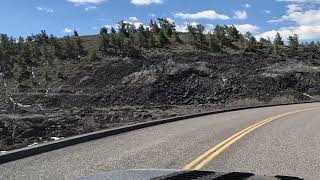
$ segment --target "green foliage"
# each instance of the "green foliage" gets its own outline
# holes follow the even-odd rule
[[[161,30],[159,34],[158,41],[159,41],[159,45],[157,46],[162,47],[163,47],[169,44],[170,44],[169,40],[165,35],[165,33]]]
[[[240,39],[240,33],[234,25],[230,26],[225,26],[225,29],[227,38],[229,38],[232,42],[236,41]]]
[[[210,33],[209,34],[209,50],[212,52],[221,52],[221,48],[220,48],[218,39],[217,38],[215,35],[216,34]]]
[[[82,44],[82,40],[78,37],[76,37],[75,40],[75,49],[78,56],[85,56],[87,53],[84,48]]]
[[[78,58],[76,54],[76,49],[75,45],[73,41],[70,37],[71,36],[67,36],[63,39],[65,39],[65,56],[70,59],[74,59]]]
[[[173,22],[169,22],[168,19],[164,18],[158,18],[158,19],[160,26],[161,30],[163,30],[168,37],[172,37],[173,33],[175,30],[175,23]]]
[[[110,42],[110,38],[108,34],[106,33],[100,33],[100,40],[99,49],[105,52],[107,52],[107,51],[109,47]]]
[[[116,33],[116,31],[112,26],[110,31],[112,32],[110,33]]]
[[[103,34],[108,35],[108,29],[106,27],[102,27],[100,30],[100,36],[105,35]]]
[[[205,27],[203,25],[199,24],[195,26],[192,25],[188,25],[187,28],[188,32],[192,39],[191,44],[201,49],[206,49],[208,45],[206,38],[204,34]]]
[[[141,57],[141,52],[139,48],[135,46],[131,39],[127,38],[124,40],[123,49],[120,51],[122,51],[122,55],[126,57]]]
[[[149,24],[151,32],[157,34],[160,32],[160,29],[157,23],[158,22],[155,22],[152,20],[151,19]]]
[[[290,47],[295,50],[298,48],[299,44],[299,39],[297,34],[292,35],[294,36],[289,36],[288,39],[288,43],[289,47]]]
[[[230,45],[230,41],[226,35],[226,32],[224,27],[217,25],[214,29],[214,33],[218,42],[219,47],[220,47],[222,50],[224,46],[228,46]]]
[[[156,47],[156,40],[154,35],[152,34],[151,33],[148,39],[148,47],[151,48]]]
[[[277,33],[274,40],[274,44],[277,45],[284,45],[284,41],[283,41],[281,36],[280,33],[277,32]]]
[[[33,40],[38,46],[44,44],[49,43],[49,37],[46,32],[45,30],[41,30],[41,31],[40,33],[33,36]]]
[[[261,37],[259,41],[260,43],[271,44],[271,40],[268,38],[269,39],[262,38]]]
[[[79,36],[78,32],[75,30],[74,31],[74,36],[77,37]]]
[[[173,32],[173,37],[175,42],[180,44],[183,43],[183,42],[180,37],[178,32],[174,31]]]
[[[118,32],[127,38],[129,37],[129,30],[130,28],[132,32],[132,26],[135,27],[132,25],[130,25],[130,24],[123,21],[119,21],[121,22],[118,22],[117,27],[118,25]]]
[[[244,36],[246,40],[245,43],[246,41],[246,49],[244,50],[249,51],[253,52],[256,51],[257,47],[257,42],[255,38],[252,34],[251,32],[247,32]]]
[[[137,42],[140,47],[148,48],[149,44],[148,43],[149,32],[145,29],[143,25],[140,25],[137,31],[138,32],[137,34],[138,38],[138,42]]]

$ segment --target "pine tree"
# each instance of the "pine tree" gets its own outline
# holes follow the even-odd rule
[[[65,51],[66,57],[70,58],[71,59],[75,59],[76,57],[76,53],[75,46],[73,40],[69,37],[71,36],[66,36],[65,39]]]
[[[175,23],[173,22],[169,22],[169,20],[165,18],[158,18],[159,23],[161,28],[161,30],[163,30],[168,37],[172,37],[173,33],[175,30]]]
[[[207,43],[207,42],[206,38],[204,34],[205,28],[203,25],[199,24],[196,27],[196,31],[198,38],[197,36],[198,42],[199,47],[203,49],[204,48],[206,48],[208,44]]]
[[[155,22],[152,20],[151,19],[149,24],[151,32],[156,34],[160,33],[160,29],[157,23],[158,22]]]
[[[100,35],[106,34],[107,36],[108,34],[108,29],[106,27],[102,27],[100,30]]]
[[[148,41],[148,47],[151,48],[155,47],[156,46],[156,42],[155,38],[153,34],[150,34]]]
[[[78,32],[75,30],[74,31],[74,36],[77,37],[79,36]]]
[[[173,31],[173,35],[174,41],[180,44],[183,43],[183,42],[180,37],[178,33],[179,32]]]
[[[225,26],[226,32],[226,36],[233,42],[239,40],[240,36],[240,33],[234,25],[230,26]]]
[[[274,44],[277,45],[284,45],[284,43],[281,36],[279,32],[278,31],[274,40]]]
[[[228,38],[226,37],[226,33],[224,27],[222,27],[218,25],[214,28],[214,33],[218,42],[218,44],[221,50],[222,49],[224,49],[222,48],[226,45],[228,45]]]
[[[84,48],[82,44],[82,40],[78,37],[76,37],[75,42],[76,48],[75,46],[78,56],[85,56],[87,53]]]
[[[159,47],[163,47],[169,44],[170,44],[170,43],[167,37],[166,37],[164,32],[162,31],[160,31],[159,36]]]
[[[110,31],[112,32],[110,33],[116,33],[116,31],[112,26]]]
[[[215,34],[211,33],[209,35],[209,50],[212,52],[220,52],[221,50],[220,45],[219,47],[218,40],[216,38]]]
[[[130,38],[125,38],[123,44],[123,49],[121,49],[122,55],[126,57],[139,57],[141,56],[141,52],[140,49],[135,46]]]
[[[195,45],[197,41],[196,32],[196,28],[192,25],[188,24],[187,27],[187,29],[188,33],[192,40],[191,43],[193,45]]]
[[[289,47],[290,47],[295,50],[298,48],[299,44],[299,39],[297,34],[294,34],[294,36],[289,36],[288,39],[288,43]]]

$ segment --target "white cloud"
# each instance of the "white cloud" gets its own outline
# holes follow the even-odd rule
[[[320,11],[319,9],[313,10],[312,9],[304,11],[303,10],[302,8],[295,4],[294,4],[286,6],[288,9],[286,14],[282,16],[278,19],[267,21],[271,23],[279,22],[290,21],[294,22],[298,25],[320,25]]]
[[[320,0],[276,0],[282,2],[297,3],[304,3],[319,4],[320,2]]]
[[[73,29],[66,27],[64,30],[65,33],[70,33],[74,31]]]
[[[188,24],[193,25],[191,26],[195,26],[199,24],[200,23],[194,22],[184,22],[184,23],[179,25],[178,23],[176,26],[176,31],[181,32],[187,32],[187,28]]]
[[[140,25],[144,25],[143,26],[145,25],[141,22],[134,22],[128,21],[124,21],[124,23],[126,23],[133,24],[137,29]]]
[[[249,8],[251,7],[251,4],[246,3],[244,6],[244,7]]]
[[[38,11],[42,11],[48,13],[53,13],[54,11],[54,10],[49,8],[43,7],[36,7],[36,8]]]
[[[128,19],[132,21],[138,21],[138,18],[136,17],[129,17]]]
[[[224,20],[231,19],[226,15],[216,13],[216,11],[212,10],[206,10],[208,11],[204,11],[195,13],[182,13],[182,12],[174,14],[178,17],[184,19],[208,19],[213,20],[217,19]]]
[[[264,10],[263,13],[268,14],[272,13],[271,12],[270,10]]]
[[[82,5],[95,4],[96,5],[101,3],[107,0],[66,0],[73,3],[76,5]]]
[[[163,3],[163,0],[131,0],[131,3],[138,6],[144,5],[159,4]]]
[[[297,26],[287,27],[281,28],[277,30],[273,30],[262,33],[258,35],[257,34],[257,38],[263,37],[266,38],[274,39],[275,36],[278,31],[281,35],[282,35],[283,39],[287,39],[290,35],[297,34],[301,40],[311,40],[320,39],[320,25],[316,25],[314,26]]]
[[[96,6],[89,6],[85,8],[85,11],[88,11],[93,10],[97,8]]]
[[[240,33],[244,34],[249,31],[249,32],[253,33],[257,33],[257,30],[261,29],[258,27],[259,26],[248,24],[234,24],[234,25],[238,30]]]
[[[174,23],[175,21],[171,18],[167,18],[165,19],[171,23]]]
[[[280,22],[286,22],[286,21],[295,23],[295,25],[288,27],[284,27],[277,29],[264,32],[258,35],[258,37],[265,37],[263,38],[270,37],[272,40],[275,36],[276,32],[278,32],[282,35],[284,39],[287,39],[289,35],[297,34],[300,38],[302,40],[309,40],[320,39],[320,9],[310,9],[304,10],[303,8],[296,4],[291,4],[287,6],[287,9],[286,14],[282,16],[278,19],[268,21],[271,23]],[[312,2],[310,1],[305,1],[301,0],[300,3],[305,2]],[[299,2],[297,1],[287,1],[290,2]],[[317,1],[312,1],[315,2],[319,2]]]
[[[238,10],[233,13],[235,14],[234,17],[235,19],[239,19],[243,20],[248,18],[247,12],[243,10],[244,11]]]

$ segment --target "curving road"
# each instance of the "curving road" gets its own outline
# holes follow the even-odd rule
[[[126,133],[57,150],[20,160],[0,165],[0,179],[71,179],[75,177],[90,175],[115,170],[155,168],[166,169],[199,169],[219,171],[244,171],[264,175],[289,175],[303,177],[309,179],[320,179],[320,103],[272,107],[238,111],[196,118],[147,128]]]

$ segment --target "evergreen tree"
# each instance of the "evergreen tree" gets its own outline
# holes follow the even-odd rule
[[[108,32],[108,29],[106,27],[102,27],[100,30],[100,35],[106,34],[107,36]]]
[[[74,36],[77,37],[79,36],[78,32],[75,30],[74,31]]]
[[[197,44],[198,46],[203,49],[204,47],[205,49],[207,45],[207,41],[206,38],[204,34],[205,28],[203,25],[199,24],[195,26],[197,27],[196,28]]]
[[[175,23],[173,22],[169,22],[168,19],[164,18],[158,18],[158,19],[160,26],[161,30],[163,30],[168,37],[172,37],[173,33],[175,30]]]
[[[123,43],[123,47],[125,48],[121,49],[122,55],[126,57],[139,57],[141,56],[141,52],[140,49],[135,46],[130,38],[125,38]]]
[[[168,39],[165,35],[165,33],[161,30],[159,34],[159,47],[163,47],[171,43],[169,41]]]
[[[214,28],[214,33],[218,42],[218,44],[221,50],[222,49],[223,49],[224,46],[229,44],[229,41],[227,37],[226,38],[226,33],[224,27],[222,27],[218,25]]]
[[[289,36],[288,39],[288,43],[289,47],[290,47],[295,50],[296,49],[298,48],[299,44],[299,39],[297,34],[294,34],[294,36]]]
[[[214,33],[209,33],[209,50],[212,52],[220,52],[221,50],[220,45],[219,47],[219,43]]]
[[[277,33],[274,40],[274,44],[279,46],[280,45],[284,45],[284,43],[281,36],[279,32],[277,32]]]
[[[116,33],[116,31],[112,26],[110,31],[112,32],[110,33]]]
[[[234,25],[230,26],[225,26],[226,34],[227,37],[233,42],[239,40],[240,36],[240,33]]]
[[[155,47],[156,46],[156,42],[155,38],[153,34],[150,34],[148,41],[148,47],[151,48]]]
[[[74,43],[72,39],[71,40],[70,36],[67,36],[63,39],[65,39],[65,54],[67,58],[74,59],[76,58],[76,53],[74,52],[76,52]]]
[[[180,37],[178,32],[174,31],[173,30],[173,35],[174,41],[180,44],[183,43],[183,42]]]
[[[271,44],[271,42],[270,38],[266,39],[261,37],[259,41],[260,43]]]
[[[188,24],[187,27],[188,34],[189,34],[192,40],[191,43],[192,45],[196,44],[197,40],[196,31],[196,27],[195,27],[192,25]]]
[[[138,36],[137,34],[138,38],[138,43],[140,47],[144,47],[147,48],[148,46],[148,36],[146,31],[143,25],[140,25],[137,31],[138,31]]]
[[[87,53],[84,48],[82,44],[82,41],[80,37],[76,37],[75,40],[75,45],[76,47],[75,48],[77,52],[78,56],[85,56]]]
[[[160,33],[160,29],[157,23],[158,22],[156,22],[152,20],[151,19],[149,24],[151,32],[156,34]]]
[[[123,22],[125,21],[119,21],[117,27],[118,25],[118,32],[127,38],[129,37],[129,31],[128,33],[129,25],[130,24]]]
[[[109,35],[105,33],[101,33],[100,38],[100,42],[99,49],[105,52],[107,51],[108,47],[109,47],[110,39]]]
[[[314,46],[312,47],[316,46],[316,43],[313,41],[311,41],[309,45],[310,46]]]

